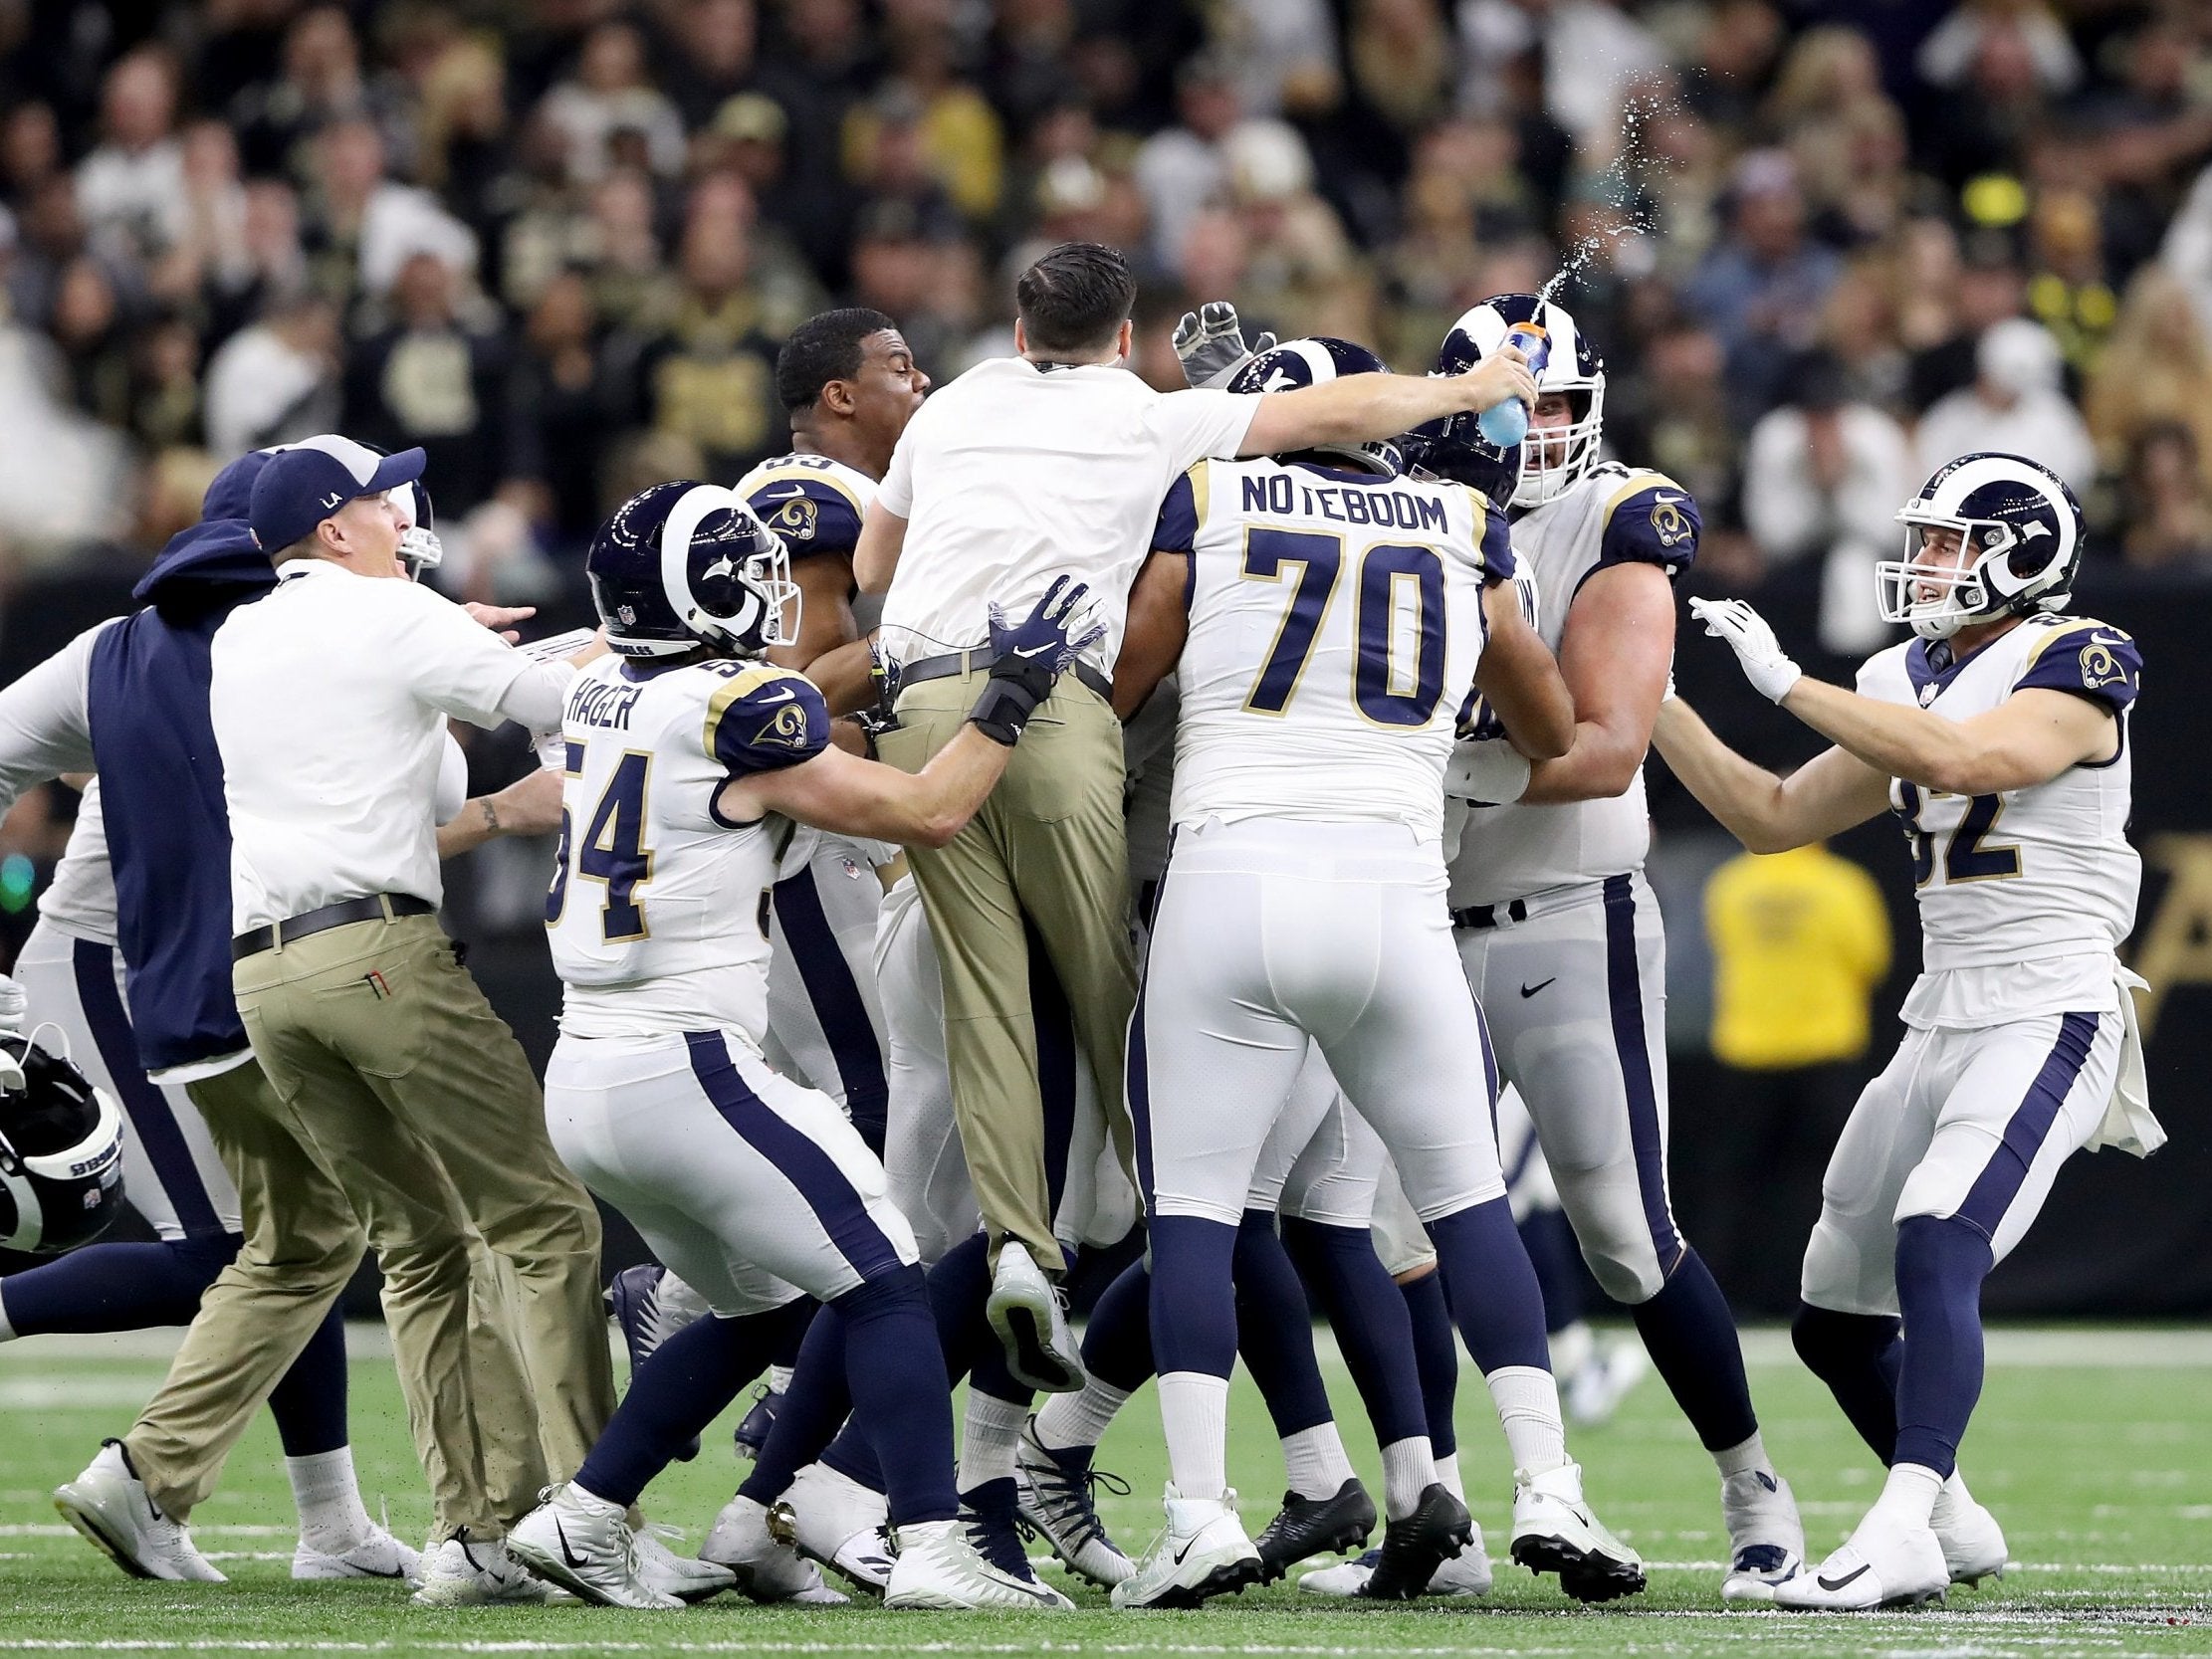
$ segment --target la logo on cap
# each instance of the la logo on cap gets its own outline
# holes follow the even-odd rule
[[[334,510],[342,506],[343,498],[335,492],[324,497],[322,505],[326,508]]]

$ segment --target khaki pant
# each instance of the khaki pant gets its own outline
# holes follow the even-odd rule
[[[496,1534],[526,1499],[515,1487],[538,1476],[524,1449],[538,1439],[552,1480],[571,1475],[612,1412],[613,1388],[599,1293],[597,1216],[585,1191],[553,1152],[537,1081],[512,1033],[492,1011],[431,917],[347,925],[245,959],[234,970],[241,1013],[294,1141],[349,1201],[376,1248],[385,1279],[383,1299],[413,1429],[437,1508],[439,1533]],[[470,1273],[471,1226],[504,1271]],[[504,1346],[502,1304],[512,1301],[520,1354]],[[294,1209],[289,1191],[276,1193],[273,1225],[284,1230]]]
[[[1029,723],[1000,783],[968,826],[944,849],[911,848],[908,855],[935,940],[944,986],[947,1044],[955,1111],[980,1207],[995,1246],[1004,1236],[1019,1238],[1048,1272],[1065,1268],[1052,1229],[1024,919],[1033,926],[1063,986],[1117,1145],[1127,1162],[1132,1139],[1123,1102],[1123,1048],[1135,994],[1135,968],[1128,931],[1128,865],[1123,813],[1124,768],[1121,726],[1102,698],[1067,676]],[[908,687],[898,699],[899,727],[879,740],[883,759],[914,772],[960,731],[988,677],[982,670]]]

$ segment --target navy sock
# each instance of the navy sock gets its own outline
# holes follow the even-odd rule
[[[821,1456],[853,1409],[847,1382],[845,1322],[834,1304],[815,1308],[810,1314],[791,1312],[793,1320],[810,1320],[796,1354],[792,1382],[776,1412],[773,1427],[739,1493],[768,1506],[783,1495],[797,1470]],[[806,1308],[805,1298],[778,1313]]]
[[[770,1360],[771,1365],[794,1368],[806,1334],[820,1305],[811,1298],[803,1298],[798,1302],[789,1306],[794,1310],[783,1323],[783,1332]]]
[[[1894,1459],[1898,1425],[1897,1384],[1903,1349],[1899,1318],[1847,1314],[1801,1303],[1792,1325],[1793,1344],[1804,1364],[1829,1387],[1848,1419],[1885,1466]]]
[[[1309,1292],[1330,1323],[1381,1446],[1428,1435],[1428,1421],[1407,1307],[1375,1252],[1369,1229],[1336,1226],[1285,1216],[1281,1224],[1282,1242]]]
[[[284,1452],[289,1457],[311,1456],[342,1448],[348,1443],[347,1374],[342,1308],[334,1302],[323,1322],[269,1395],[268,1404],[277,1424]]]
[[[1655,1365],[1708,1452],[1740,1445],[1758,1430],[1734,1320],[1720,1289],[1698,1253],[1685,1247],[1672,1274],[1658,1294],[1630,1311]]]
[[[1264,1400],[1279,1437],[1286,1437],[1334,1419],[1314,1351],[1311,1310],[1295,1264],[1275,1231],[1275,1217],[1267,1211],[1247,1210],[1236,1232],[1232,1260],[1236,1346]]]
[[[956,1382],[968,1374],[978,1354],[1003,1348],[990,1329],[985,1312],[991,1289],[988,1234],[979,1232],[947,1252],[927,1273],[927,1294],[949,1377]]]
[[[1438,1459],[1455,1454],[1455,1398],[1458,1373],[1457,1348],[1440,1272],[1432,1272],[1399,1287],[1407,1309],[1432,1452]]]
[[[1426,1223],[1446,1281],[1446,1293],[1469,1352],[1483,1376],[1508,1365],[1550,1370],[1541,1289],[1503,1196]]]
[[[576,1474],[575,1483],[608,1502],[628,1507],[691,1439],[701,1433],[769,1363],[785,1309],[732,1320],[711,1316],[696,1320],[665,1340],[634,1372],[620,1404]]]
[[[1579,1246],[1570,1223],[1562,1210],[1535,1210],[1518,1228],[1543,1292],[1548,1332],[1556,1334],[1587,1316],[1587,1298]]]
[[[1155,1373],[1150,1318],[1151,1279],[1142,1260],[1131,1264],[1105,1288],[1092,1307],[1082,1347],[1083,1361],[1090,1374],[1112,1387],[1132,1393]]]
[[[21,1335],[103,1333],[191,1324],[205,1290],[235,1257],[243,1242],[239,1234],[219,1233],[162,1242],[94,1244],[6,1279],[5,1296],[9,1324]]]
[[[910,1266],[846,1292],[832,1304],[844,1325],[846,1379],[853,1404],[879,1459],[892,1525],[899,1526],[953,1519],[957,1514],[950,1389],[920,1267]]]
[[[1905,1333],[1896,1392],[1897,1431],[1893,1461],[1924,1466],[1947,1478],[1955,1469],[1957,1450],[1984,1382],[1984,1344],[1980,1313],[1981,1286],[1994,1264],[1989,1239],[1980,1229],[1961,1219],[1913,1216],[1898,1225],[1896,1280]]]
[[[1237,1348],[1236,1296],[1231,1275],[1239,1229],[1201,1217],[1156,1215],[1150,1226],[1152,1281],[1150,1320],[1156,1363],[1160,1373],[1191,1371],[1225,1377],[1232,1371]]]

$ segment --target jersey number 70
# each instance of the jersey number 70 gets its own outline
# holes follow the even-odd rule
[[[1352,685],[1355,704],[1367,719],[1385,726],[1418,726],[1428,724],[1441,695],[1445,654],[1443,564],[1438,552],[1426,546],[1387,543],[1368,546],[1358,560],[1355,624],[1357,655]],[[1252,713],[1283,715],[1297,690],[1345,564],[1343,536],[1272,528],[1247,529],[1241,573],[1247,579],[1281,581],[1286,566],[1297,566],[1297,581],[1268,656],[1243,706]],[[1417,662],[1411,690],[1394,689],[1404,682],[1392,657],[1401,581],[1415,584]]]
[[[572,816],[564,806],[560,821],[555,868],[547,899],[547,925],[556,924],[563,913],[573,854],[575,876],[604,883],[606,894],[601,910],[601,939],[610,944],[650,935],[642,906],[635,901],[635,890],[651,881],[652,852],[643,846],[646,792],[652,756],[633,749],[623,753],[593,810],[581,844],[574,844]],[[572,777],[581,771],[582,743],[567,743],[565,772]]]

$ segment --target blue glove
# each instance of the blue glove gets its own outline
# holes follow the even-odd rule
[[[1088,597],[1088,586],[1061,574],[1022,621],[1011,626],[995,602],[991,606],[990,644],[996,656],[986,688],[969,719],[996,741],[1012,746],[1036,708],[1049,696],[1060,673],[1087,647],[1105,635],[1105,625],[1089,621],[1083,609]]]

